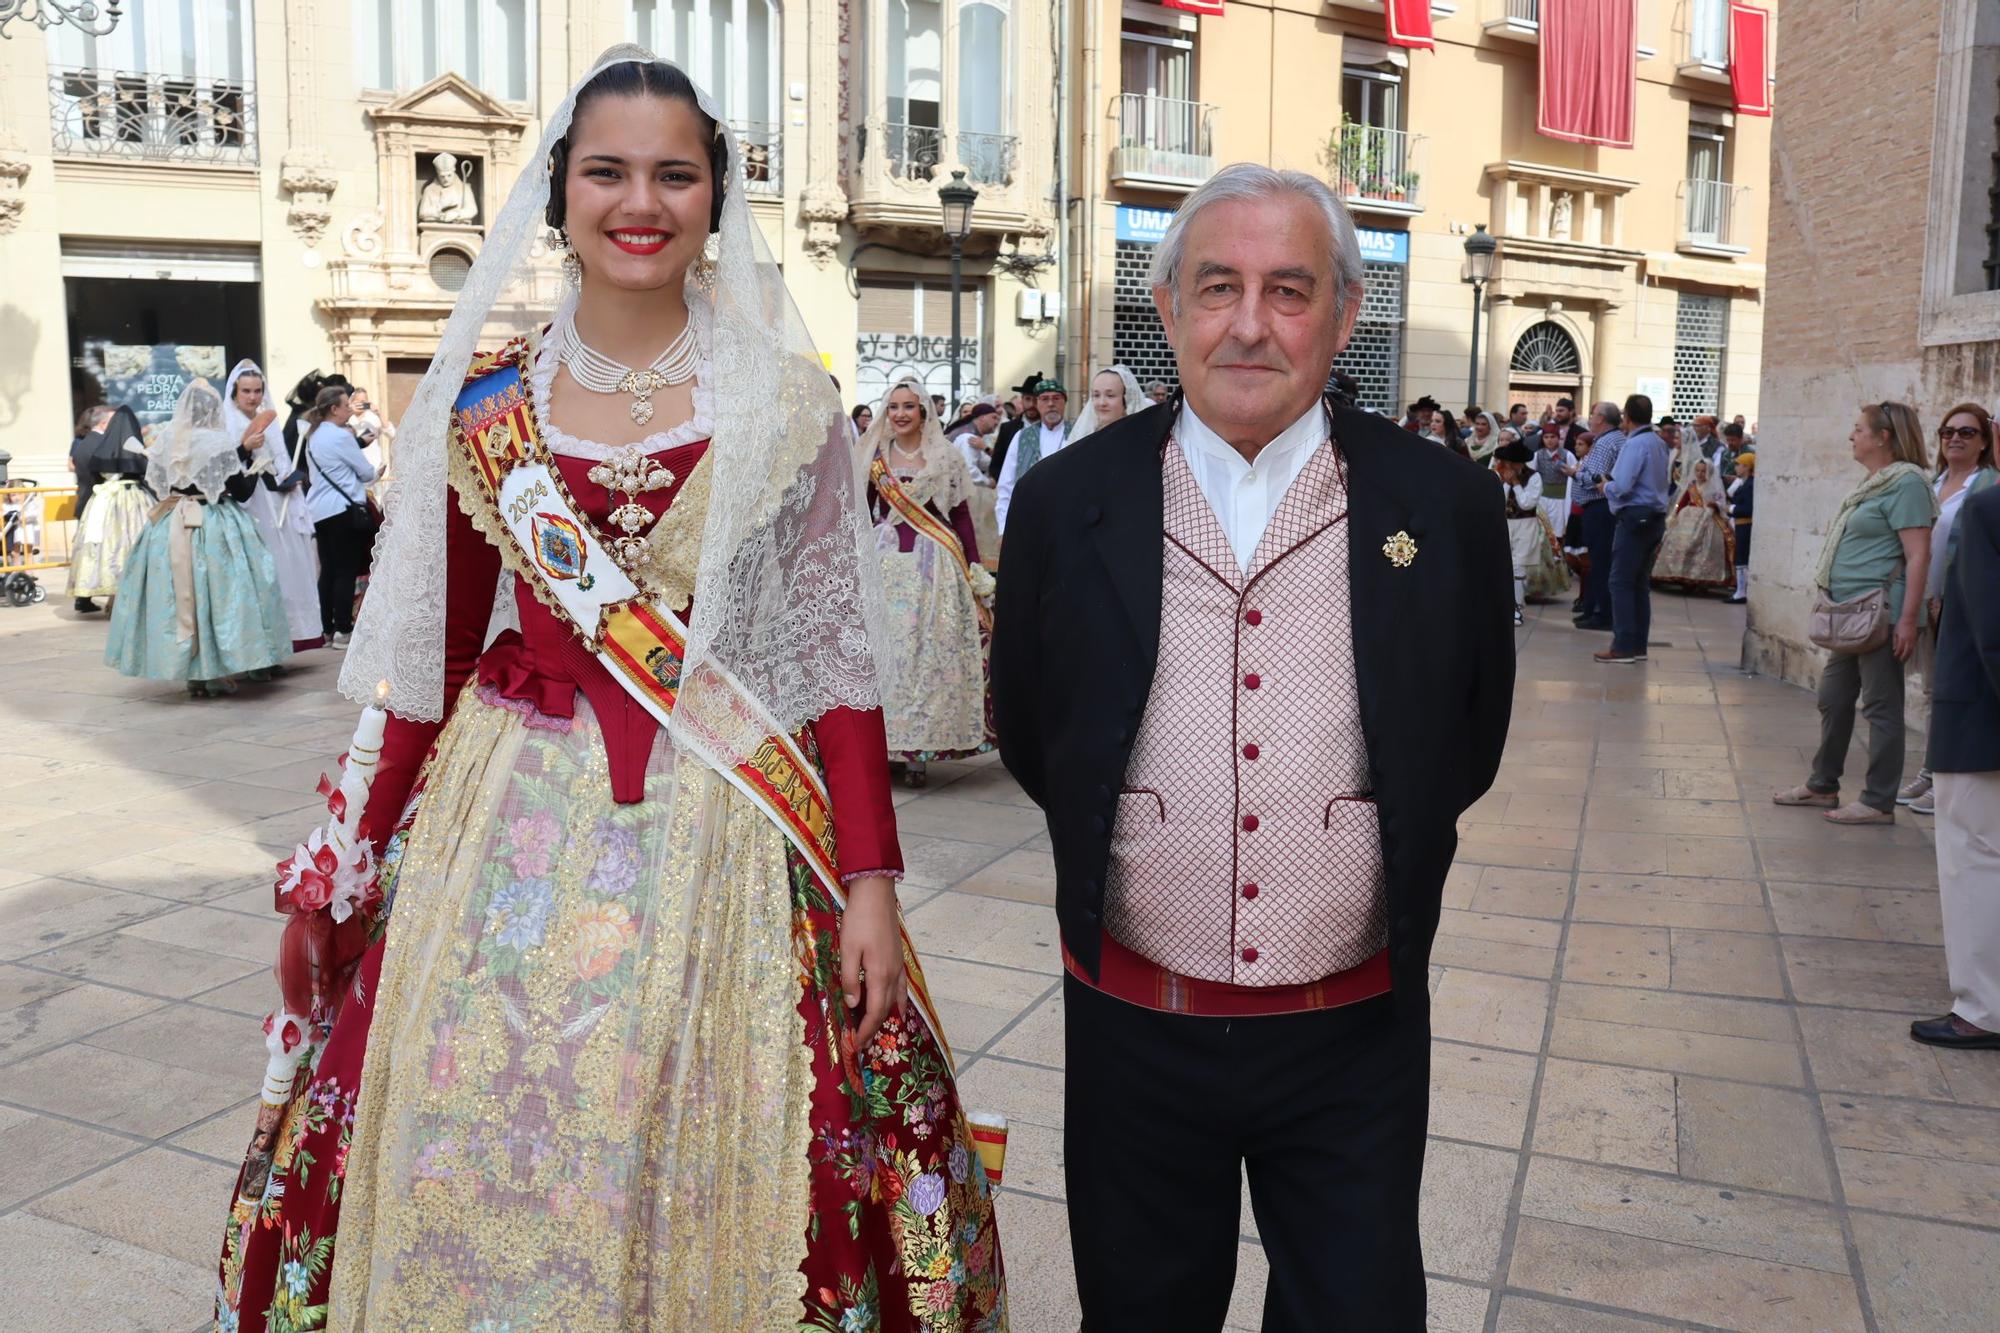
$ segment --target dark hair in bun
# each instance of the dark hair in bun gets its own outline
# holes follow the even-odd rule
[[[728,171],[727,148],[716,121],[701,108],[697,89],[682,70],[666,62],[642,63],[627,61],[607,66],[577,93],[570,131],[552,147],[549,160],[550,194],[544,219],[549,227],[560,232],[566,223],[566,183],[568,159],[576,122],[590,104],[605,96],[644,96],[683,102],[695,110],[709,136],[709,154],[713,191],[709,231],[719,232]]]

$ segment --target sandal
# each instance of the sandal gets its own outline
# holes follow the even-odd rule
[[[1808,786],[1802,785],[1797,787],[1774,793],[1772,797],[1773,803],[1780,806],[1825,808],[1830,810],[1839,805],[1838,792],[1823,793],[1813,790]]]
[[[1895,822],[1893,811],[1881,811],[1860,802],[1856,802],[1824,812],[1823,819],[1830,823],[1845,825],[1889,825]]]

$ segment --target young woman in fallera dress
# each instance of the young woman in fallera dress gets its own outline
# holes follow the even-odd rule
[[[384,680],[391,719],[361,832],[380,849],[392,910],[294,919],[279,974],[307,1050],[288,1102],[262,1122],[232,1208],[217,1299],[220,1328],[996,1330],[1007,1325],[993,1204],[894,897],[899,868],[876,671],[881,594],[848,423],[753,232],[734,139],[679,71],[629,46],[609,52],[559,110],[494,228],[403,425],[376,574],[343,671],[343,688],[365,698]],[[474,342],[544,221],[566,237],[570,286],[546,330],[474,358]],[[485,647],[497,579],[514,622]]]

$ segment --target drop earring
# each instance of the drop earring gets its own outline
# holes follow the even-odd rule
[[[720,247],[718,234],[711,232],[705,239],[700,257],[693,266],[692,276],[699,290],[712,296],[715,286]]]
[[[583,270],[580,259],[572,247],[567,231],[564,229],[558,233],[558,243],[565,253],[562,262],[562,271],[564,286],[571,291],[579,291]]]

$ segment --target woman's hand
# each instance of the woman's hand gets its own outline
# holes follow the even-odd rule
[[[1892,632],[1892,650],[1897,662],[1908,662],[1915,652],[1918,633],[1913,609],[1899,618]]]
[[[902,1010],[908,998],[894,881],[886,876],[869,876],[847,885],[847,904],[841,927],[841,983],[846,1006],[861,1011],[856,1027],[857,1046],[870,1043],[885,1018]]]

